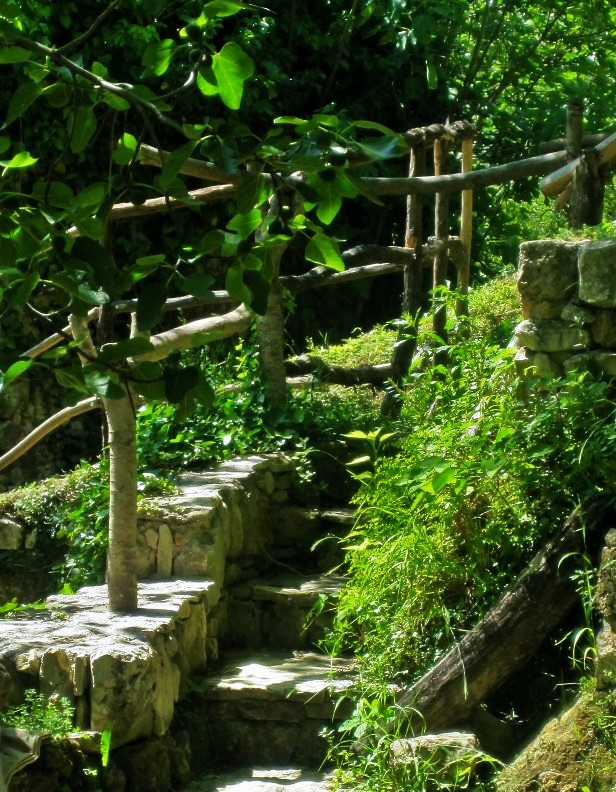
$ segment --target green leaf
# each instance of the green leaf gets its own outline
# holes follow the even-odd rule
[[[195,273],[187,276],[176,274],[176,280],[177,284],[181,291],[186,294],[193,295],[200,298],[207,298],[214,295],[211,289],[214,279],[211,275]]]
[[[57,382],[63,387],[70,388],[82,393],[87,393],[88,391],[85,386],[81,369],[78,370],[78,373],[71,371],[54,367],[54,375]]]
[[[250,290],[245,283],[242,277],[243,273],[241,265],[236,262],[228,269],[225,280],[225,286],[231,297],[233,299],[243,303],[249,304],[252,297]]]
[[[146,67],[143,77],[154,75],[158,77],[163,75],[167,72],[172,58],[177,48],[173,39],[164,39],[159,41],[153,42],[147,47],[142,58],[142,65]]]
[[[363,142],[359,142],[356,144],[360,151],[372,160],[377,161],[382,161],[390,158],[397,157],[409,151],[409,149],[401,136],[397,135],[376,138]]]
[[[108,370],[96,364],[87,364],[83,369],[83,376],[85,384],[89,391],[98,396],[104,398],[122,398],[127,396],[126,391],[120,386],[112,373]]]
[[[94,213],[101,206],[106,196],[106,185],[102,183],[96,183],[89,186],[80,191],[75,197],[73,204],[74,208],[87,209]]]
[[[79,237],[74,243],[71,249],[71,257],[83,262],[93,273],[97,283],[101,285],[107,292],[113,291],[114,276],[116,269],[115,262],[109,251],[98,242],[86,237]]]
[[[134,364],[130,369],[131,383],[135,391],[140,395],[147,399],[154,400],[161,400],[165,398],[165,389],[163,379],[163,367],[161,363],[149,361],[145,361]]]
[[[22,115],[42,93],[43,87],[35,82],[29,81],[19,86],[11,98],[9,104],[5,126],[7,126]]]
[[[262,206],[269,198],[273,194],[274,188],[272,180],[267,178],[264,174],[255,174],[247,172],[236,187],[236,198],[238,211],[245,214],[255,208]]]
[[[100,97],[103,102],[113,109],[119,111],[127,111],[130,107],[130,102],[124,98],[108,91],[103,91]]]
[[[212,0],[203,6],[202,12],[205,18],[209,20],[212,20],[216,18],[222,18],[231,16],[248,7],[245,3],[234,0]]]
[[[261,271],[253,269],[246,269],[243,273],[243,279],[245,283],[249,288],[251,293],[251,297],[248,304],[254,312],[262,316],[266,313],[270,284]]]
[[[97,124],[95,114],[90,106],[79,106],[75,112],[73,129],[70,144],[71,151],[74,153],[79,153],[83,151],[92,137],[97,128]]]
[[[158,185],[164,189],[170,186],[173,181],[178,175],[187,159],[192,155],[198,143],[198,140],[192,140],[179,148],[171,152],[166,159],[158,180]]]
[[[344,262],[340,254],[339,247],[337,241],[333,238],[321,233],[317,233],[309,241],[306,247],[305,256],[307,260],[317,264],[326,266],[337,271],[343,271],[345,268]]]
[[[137,150],[137,139],[131,134],[127,132],[124,132],[118,141],[112,155],[113,161],[121,165],[125,165],[131,163]]]
[[[57,273],[48,280],[71,296],[88,305],[99,306],[109,302],[109,295],[102,289],[97,289],[84,282],[76,275],[70,274],[66,271]],[[87,240],[89,243],[93,240]]]
[[[236,214],[227,224],[228,229],[237,233],[244,239],[254,232],[261,224],[263,220],[263,216],[260,209],[254,209],[244,214]]]
[[[18,46],[6,47],[8,46],[0,47],[0,64],[22,63],[31,59],[32,55],[30,51]]]
[[[225,236],[223,232],[219,230],[214,230],[207,233],[202,239],[199,248],[200,252],[204,254],[211,253],[219,250],[225,240]]]
[[[33,359],[28,359],[26,360],[21,360],[17,361],[11,365],[9,367],[5,372],[0,372],[0,393],[6,388],[16,379],[29,369],[33,363]]]
[[[22,169],[30,167],[38,161],[38,158],[33,158],[28,151],[23,151],[16,154],[9,161],[0,161],[0,165],[3,166],[2,177],[10,170],[17,169]]]
[[[33,186],[32,193],[32,198],[47,205],[64,209],[68,208],[72,205],[73,199],[73,193],[70,187],[66,183],[55,181],[49,182],[38,182]]]
[[[225,105],[233,110],[239,109],[243,92],[244,82],[254,73],[254,61],[234,42],[226,42],[221,51],[215,54],[212,59],[212,70],[215,75],[221,98]]]
[[[163,317],[163,309],[167,296],[167,290],[165,284],[153,282],[144,284],[141,289],[137,302],[136,316],[137,320],[137,327],[139,331],[149,330],[155,325],[161,322]]]
[[[163,378],[165,390],[165,398],[172,404],[181,402],[185,398],[186,394],[198,384],[199,378],[199,369],[195,366],[178,368],[176,367],[166,367],[163,374]]]
[[[197,86],[201,93],[206,96],[214,96],[220,93],[219,86],[215,83],[216,79],[211,69],[200,69],[197,75]]]
[[[137,337],[116,342],[104,345],[99,354],[99,362],[108,364],[119,361],[124,361],[129,358],[134,357],[151,352],[154,347],[150,341],[146,338],[137,336]]]

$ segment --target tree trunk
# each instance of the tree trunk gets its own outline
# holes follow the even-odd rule
[[[113,611],[132,611],[137,609],[137,486],[136,431],[134,407],[128,392],[124,398],[104,400],[109,436],[110,483],[109,522],[109,540],[107,573],[109,608]]]
[[[581,516],[576,513],[569,517],[561,534],[546,544],[535,556],[524,573],[514,582],[497,603],[476,626],[431,669],[399,697],[399,705],[408,711],[387,729],[392,731],[404,720],[414,728],[436,731],[459,725],[470,719],[474,711],[511,676],[523,667],[536,652],[540,645],[565,617],[579,596],[570,576],[575,569],[575,554],[590,552],[587,544],[591,538],[598,545],[599,530],[591,531],[605,524],[605,506],[597,504],[591,513]]]

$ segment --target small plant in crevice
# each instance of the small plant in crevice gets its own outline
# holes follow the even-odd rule
[[[21,728],[33,733],[48,734],[58,737],[64,737],[74,730],[74,709],[68,699],[62,698],[55,701],[49,700],[42,694],[33,689],[26,689],[24,696],[24,703],[9,707],[0,713],[0,724],[5,727]]]
[[[559,566],[572,561],[576,564],[576,569],[570,574],[570,578],[575,585],[582,611],[583,623],[573,628],[557,641],[557,645],[568,644],[570,648],[570,658],[572,669],[583,674],[593,673],[597,656],[597,648],[596,637],[597,629],[596,590],[597,574],[594,564],[587,554],[578,552],[564,555],[560,561]]]

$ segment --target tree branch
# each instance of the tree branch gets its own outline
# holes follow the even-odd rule
[[[243,305],[236,309],[220,316],[210,317],[197,320],[158,334],[151,337],[150,341],[155,348],[151,351],[134,357],[136,361],[157,361],[165,358],[172,352],[185,350],[199,346],[243,332],[248,328],[253,318],[253,313]]]
[[[63,55],[60,50],[56,50],[40,43],[32,41],[25,37],[17,36],[13,40],[17,45],[48,59],[57,65],[65,67],[73,75],[82,77],[95,88],[115,95],[124,99],[136,108],[144,110],[154,115],[159,122],[173,129],[184,137],[186,137],[182,126],[168,117],[153,103],[134,93],[131,86],[124,86],[104,79],[91,72]]]
[[[100,407],[99,397],[93,396],[76,403],[72,406],[64,408],[46,420],[32,431],[9,451],[0,456],[0,472],[10,466],[51,433],[75,417],[86,412]]]

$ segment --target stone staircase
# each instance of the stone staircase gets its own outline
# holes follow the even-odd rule
[[[324,764],[327,752],[326,734],[350,714],[350,695],[353,684],[353,661],[346,659],[332,659],[318,650],[319,640],[332,621],[336,599],[345,579],[322,568],[334,560],[330,547],[319,555],[310,553],[305,541],[315,539],[304,534],[294,554],[285,549],[284,574],[277,573],[282,561],[273,558],[271,568],[255,579],[229,587],[226,605],[226,621],[219,633],[220,661],[198,682],[182,708],[182,717],[190,724],[193,766],[199,776],[184,792],[322,792],[329,788]],[[332,531],[347,528],[351,513],[343,510],[321,514],[322,524],[313,523],[317,534],[322,536],[324,524]],[[308,567],[309,575],[289,570]]]
[[[0,640],[0,709],[22,702],[25,688],[67,698],[75,710],[78,734],[58,747],[68,761],[61,765],[45,748],[35,762],[15,775],[10,791],[29,792],[51,792],[84,788],[86,770],[97,766],[100,734],[106,730],[113,736],[109,767],[99,769],[103,792],[231,791],[236,792],[310,792],[327,788],[322,769],[328,745],[322,733],[347,716],[354,669],[348,659],[333,660],[319,651],[319,640],[332,619],[343,578],[335,572],[342,557],[338,537],[347,533],[352,517],[348,511],[326,511],[304,500],[293,461],[283,457],[264,456],[230,461],[211,471],[185,473],[178,477],[176,493],[147,502],[141,507],[138,528],[139,607],[135,612],[114,615],[108,611],[106,586],[85,587],[75,594],[48,597],[46,610],[37,617],[4,623]]]

